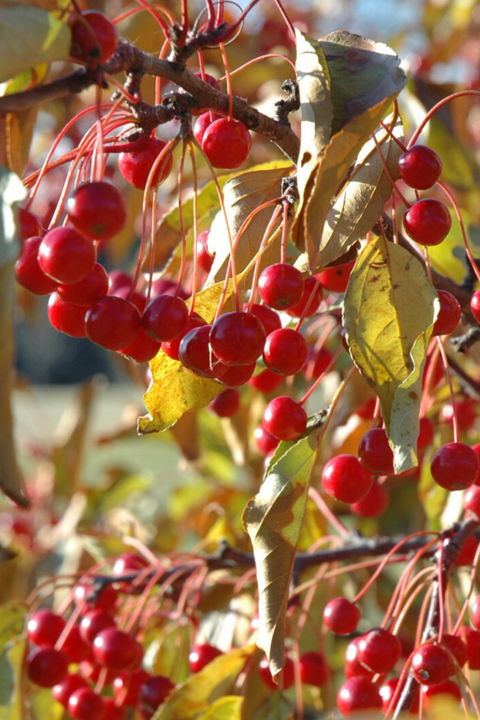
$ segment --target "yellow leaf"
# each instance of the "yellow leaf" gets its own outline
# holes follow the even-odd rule
[[[24,717],[23,708],[23,704],[25,700],[25,693],[22,687],[22,670],[27,644],[25,640],[14,644],[6,649],[4,654],[0,656],[2,663],[2,671],[0,674],[0,695],[2,698],[2,706],[0,706],[0,720],[20,720]]]
[[[319,440],[323,431],[319,430],[297,442],[284,453],[277,461],[270,465],[259,492],[246,506],[243,516],[244,527],[251,539],[254,553],[259,593],[259,614],[260,626],[257,644],[268,655],[272,676],[279,674],[285,663],[284,645],[285,639],[285,618],[294,559],[303,521],[306,506],[309,481],[316,460]]]
[[[20,635],[23,629],[27,612],[27,609],[25,605],[16,603],[10,603],[0,607],[0,653],[2,653],[5,646],[9,642]]]
[[[0,82],[5,81],[41,63],[64,59],[68,57],[71,41],[71,35],[69,27],[57,18],[55,14],[38,7],[22,5],[0,7]]]
[[[351,276],[344,303],[344,321],[352,358],[366,379],[374,388],[380,399],[385,426],[394,454],[394,466],[397,473],[416,466],[416,441],[418,436],[422,378],[427,348],[439,305],[437,293],[429,281],[421,263],[403,248],[380,237],[371,241],[360,254]]]
[[[201,712],[205,712],[220,695],[225,696],[248,659],[254,652],[254,645],[235,650],[227,654],[217,657],[202,670],[189,678],[181,685],[176,687],[169,697],[166,703],[162,705],[154,716],[152,720],[191,720]]]
[[[243,698],[238,696],[226,696],[215,701],[211,707],[201,716],[199,720],[241,720],[242,715],[241,714],[243,702]]]

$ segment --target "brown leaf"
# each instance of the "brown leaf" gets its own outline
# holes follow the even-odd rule
[[[199,430],[197,414],[196,410],[192,410],[187,412],[172,426],[170,430],[175,441],[179,447],[184,457],[191,462],[197,459],[200,455],[200,447]]]

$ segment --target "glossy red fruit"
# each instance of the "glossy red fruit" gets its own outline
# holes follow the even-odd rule
[[[122,592],[130,594],[138,594],[142,592],[146,585],[146,577],[148,574],[149,563],[145,558],[135,553],[126,552],[119,556],[115,561],[113,568],[113,575],[120,577],[127,575],[136,575],[141,576],[142,580],[128,580],[119,582],[118,584]]]
[[[210,644],[204,643],[193,646],[188,659],[190,669],[192,673],[197,673],[213,660],[223,654],[221,650]]]
[[[415,653],[412,658],[412,670],[417,681],[423,685],[436,685],[445,681],[454,674],[455,668],[450,653],[444,648],[437,644],[433,643],[421,646]]]
[[[330,670],[324,654],[319,651],[310,651],[302,654],[299,659],[300,674],[300,678],[303,683],[309,684],[318,687],[323,687],[328,681],[330,677]]]
[[[461,668],[467,663],[468,653],[466,644],[459,635],[453,635],[448,633],[444,633],[443,638],[443,644],[453,655],[460,668]]]
[[[209,111],[201,114],[196,121],[194,126],[193,133],[195,138],[200,145],[202,145],[203,138],[205,133],[207,129],[213,122],[222,118],[222,116],[218,114]]]
[[[139,696],[138,707],[142,720],[150,720],[159,706],[163,704],[174,688],[174,683],[168,677],[160,675],[153,675],[141,687]]]
[[[210,233],[209,229],[200,232],[197,238],[196,250],[197,254],[197,262],[199,266],[204,272],[209,273],[213,264],[215,255],[210,254],[207,247],[208,238]]]
[[[19,233],[20,241],[23,243],[30,238],[43,235],[43,228],[39,217],[35,213],[20,207],[18,218]]]
[[[359,445],[358,454],[363,465],[371,472],[375,474],[385,474],[390,475],[394,474],[393,457],[393,452],[390,447],[386,433],[384,429],[374,428],[366,433],[362,438]]]
[[[95,263],[89,274],[77,283],[65,285],[63,284],[59,285],[57,290],[58,294],[64,301],[85,307],[89,307],[108,294],[108,274],[101,264]]]
[[[140,331],[141,319],[139,311],[131,302],[116,296],[108,295],[93,305],[87,312],[85,323],[87,336],[94,342],[110,350],[120,350],[131,344],[135,339]]]
[[[79,668],[83,676],[95,685],[99,680],[101,676],[102,682],[104,686],[111,685],[119,672],[115,670],[107,669],[101,665],[97,664],[92,660],[81,662]]]
[[[162,350],[170,357],[175,360],[179,360],[179,350],[182,339],[187,333],[196,328],[201,326],[205,326],[206,324],[205,320],[196,313],[194,313],[187,318],[187,324],[181,333],[171,341],[162,342]]]
[[[459,325],[461,318],[461,307],[457,299],[449,292],[442,290],[437,290],[440,303],[440,309],[438,317],[433,326],[433,335],[438,336],[452,333]]]
[[[368,518],[379,517],[386,509],[389,503],[389,496],[384,487],[377,482],[373,482],[371,487],[365,497],[358,501],[351,504],[351,510],[357,515]]]
[[[323,298],[323,290],[322,285],[318,282],[316,277],[307,277],[304,281],[304,291],[300,302],[296,305],[287,309],[287,313],[293,317],[310,317],[316,313]]]
[[[471,306],[471,310],[474,317],[480,323],[480,290],[478,290],[472,295],[470,304]]]
[[[132,343],[119,351],[119,353],[139,363],[147,362],[154,358],[161,348],[161,343],[150,337],[141,327],[138,335]]]
[[[210,403],[208,407],[216,414],[220,417],[231,417],[237,413],[240,407],[240,393],[235,388],[230,388],[225,390],[218,395]]]
[[[118,164],[120,172],[125,180],[134,187],[143,190],[146,188],[149,175],[161,153],[167,145],[166,141],[156,138],[150,138],[141,149],[130,152],[124,152],[119,155]],[[173,157],[170,151],[167,151],[157,165],[152,178],[151,186],[152,188],[160,184],[167,178],[171,171],[173,163]]]
[[[427,146],[421,145],[413,145],[399,157],[398,167],[401,177],[408,186],[420,190],[425,190],[430,188],[436,183],[440,176],[442,171],[442,163],[440,158],[436,152]]]
[[[115,622],[112,616],[103,610],[99,609],[94,609],[87,612],[83,617],[80,624],[80,632],[81,636],[86,643],[92,645],[97,634],[103,630],[110,627],[115,627]]]
[[[138,290],[131,291],[131,288],[124,286],[119,288],[113,293],[108,293],[110,294],[128,301],[134,305],[138,310],[141,316],[145,310],[146,302],[146,298],[143,293]]]
[[[48,647],[38,649],[29,656],[27,663],[28,676],[30,680],[41,687],[50,688],[62,682],[67,675],[68,669],[68,658],[64,652]]]
[[[402,649],[401,643],[398,637],[384,629],[379,627],[373,629],[358,639],[358,661],[374,673],[386,673],[393,669],[400,658]]]
[[[479,471],[479,462],[478,457],[474,451],[466,444],[458,442],[453,442],[445,445],[438,450],[432,458],[431,467],[431,473],[436,483],[448,490],[452,491],[465,489],[474,483]]]
[[[475,484],[468,488],[465,495],[464,504],[465,509],[471,512],[480,517],[480,487]]]
[[[120,670],[128,668],[135,661],[136,653],[135,640],[129,634],[122,631],[115,627],[109,627],[96,634],[93,644],[93,655],[95,660],[100,664],[106,667],[116,670]]]
[[[358,658],[358,643],[361,637],[357,637],[348,644],[345,654],[345,674],[348,679],[355,677],[362,677],[371,680],[375,675],[375,673],[371,671],[363,665],[360,662]]]
[[[341,686],[337,696],[337,706],[341,714],[345,717],[351,717],[362,711],[380,710],[382,707],[382,698],[378,688],[368,679],[361,677],[354,677],[349,679]]]
[[[229,366],[226,372],[222,374],[218,380],[221,384],[232,388],[241,387],[250,380],[256,368],[256,363],[251,363],[253,364],[238,366],[240,365],[233,366]]]
[[[333,354],[324,346],[318,348],[314,347],[309,350],[306,364],[304,367],[305,378],[310,382],[314,381],[322,375],[330,364],[333,358]]]
[[[406,212],[403,220],[405,230],[408,236],[420,244],[427,246],[432,246],[440,244],[447,235],[450,230],[452,222],[450,213],[447,207],[441,202],[432,198],[429,198],[416,201]]]
[[[455,562],[456,566],[468,566],[473,564],[478,547],[479,541],[475,536],[471,535],[467,539],[462,548]],[[448,540],[444,542],[448,545]]]
[[[118,592],[112,585],[108,584],[99,590],[94,585],[84,584],[80,584],[75,587],[74,596],[75,602],[82,609],[82,613],[86,612],[90,609],[99,609],[108,612],[114,609],[118,599]]]
[[[248,129],[244,123],[233,119],[221,118],[209,124],[204,133],[201,142],[202,149],[214,168],[233,169],[238,168],[245,163],[250,153],[251,145],[251,138]]]
[[[304,280],[299,270],[293,266],[286,263],[277,263],[264,269],[259,278],[258,284],[258,288],[260,295],[265,303],[271,307],[278,310],[284,310],[295,306],[301,301],[304,291]]]
[[[141,689],[143,685],[151,676],[147,671],[141,668],[138,668],[130,672],[128,671],[123,671],[113,680],[113,691],[115,699],[118,705],[129,707],[136,707],[139,701]]]
[[[64,629],[66,624],[65,619],[48,609],[39,609],[32,614],[27,624],[27,633],[29,641],[41,647],[53,647]]]
[[[82,638],[79,625],[73,625],[64,639],[60,649],[67,655],[69,663],[74,663],[78,664],[91,658],[91,646]]]
[[[94,244],[82,234],[73,228],[66,226],[47,231],[38,248],[38,262],[41,270],[47,275],[58,283],[71,284],[79,282],[89,274],[94,266],[96,258],[96,250]]]
[[[273,435],[280,440],[293,440],[298,438],[305,430],[308,418],[307,414],[301,405],[288,396],[278,396],[269,403],[264,411],[263,422],[264,427]]]
[[[108,294],[115,295],[116,291],[123,287],[128,287],[129,289],[132,285],[133,279],[131,275],[123,270],[118,269],[110,272],[108,276],[109,280],[109,285]]]
[[[480,670],[480,631],[471,628],[467,626],[463,626],[461,636],[464,637],[467,647],[468,667],[472,670]]]
[[[401,696],[401,692],[396,693],[400,677],[393,677],[386,682],[380,689],[380,694],[382,698],[382,709],[385,714],[389,710],[392,702],[396,695],[396,703],[398,702]],[[417,690],[412,704],[409,710],[409,714],[418,715],[420,702],[420,696]]]
[[[327,627],[338,635],[349,635],[354,632],[361,617],[360,609],[344,597],[340,596],[329,601],[324,608],[323,617],[324,622]]]
[[[282,328],[280,317],[276,311],[266,305],[264,305],[253,303],[249,311],[259,319],[264,327],[267,338],[275,330],[281,329]]]
[[[456,414],[459,430],[468,430],[473,427],[477,419],[477,403],[470,396],[463,399],[459,398],[456,399],[455,407],[450,403],[444,404],[441,410],[441,415],[443,422],[453,425],[454,414]]]
[[[103,699],[90,688],[81,688],[77,690],[70,696],[67,707],[70,715],[77,720],[103,720],[105,711]]]
[[[119,706],[115,703],[114,699],[109,697],[103,697],[104,706],[105,712],[102,720],[124,720],[126,715],[126,711],[124,707]]]
[[[88,63],[94,59],[103,64],[110,58],[117,48],[119,40],[118,34],[115,26],[105,14],[95,10],[87,10],[78,15],[72,16],[68,21],[71,31],[71,39],[70,56],[76,60],[81,60]]]
[[[42,238],[38,236],[28,238],[24,243],[21,256],[15,264],[15,275],[17,283],[21,285],[31,292],[37,295],[46,295],[56,290],[59,283],[44,273],[39,264],[38,257],[38,253]]]
[[[250,379],[248,384],[250,385],[259,391],[265,393],[271,393],[278,389],[282,384],[285,377],[268,369],[265,369]]]
[[[63,680],[52,688],[52,694],[54,698],[66,708],[70,697],[77,689],[89,687],[86,681],[81,675],[71,673],[73,674],[67,674]]]
[[[330,495],[336,499],[348,503],[352,503],[357,502],[367,495],[372,485],[372,478],[370,473],[366,470],[355,456],[347,454],[342,454],[333,457],[324,466],[322,473],[322,482],[324,490]]]
[[[458,703],[462,700],[462,694],[460,686],[452,680],[446,680],[446,681],[437,685],[427,686],[422,686],[422,695],[425,709],[428,711],[436,698],[444,698],[448,696]]]
[[[267,368],[286,376],[294,375],[302,369],[307,359],[308,353],[308,346],[304,337],[299,331],[289,328],[282,328],[269,334],[265,342],[263,354],[263,358]]]
[[[273,679],[269,666],[268,658],[265,655],[259,663],[259,676],[262,682],[269,688],[274,691],[280,688],[286,690],[292,686],[295,678],[294,671],[293,661],[287,657],[281,673],[278,677],[277,675],[278,685]]]
[[[328,291],[342,293],[346,290],[351,273],[356,262],[351,262],[349,263],[335,266],[326,270],[321,273],[320,278],[322,286]]]
[[[211,325],[204,325],[189,331],[181,340],[179,350],[179,359],[184,366],[193,373],[202,377],[215,378],[219,378],[228,370],[228,365],[220,361],[217,356],[212,350],[210,341],[211,333]]]
[[[161,342],[167,342],[181,335],[184,329],[186,329],[188,321],[188,309],[185,303],[181,298],[165,294],[161,294],[153,298],[148,304],[143,312],[142,323],[144,329],[152,338]]]
[[[106,181],[92,181],[78,186],[68,200],[66,206],[68,216],[73,225],[88,238],[98,240],[107,240],[118,234],[124,228],[127,218],[127,211],[124,197],[116,186]]]
[[[254,314],[241,311],[227,313],[218,317],[213,323],[210,334],[210,343],[213,353],[224,363],[231,365],[251,365],[262,353],[266,337],[264,326]]]
[[[88,308],[66,302],[56,293],[52,293],[49,299],[47,311],[50,322],[55,329],[70,336],[80,338],[86,337],[86,333],[85,320]]]
[[[270,433],[262,426],[259,427],[254,430],[254,436],[256,444],[259,450],[266,455],[267,455],[274,451],[279,444],[279,440]]]
[[[421,417],[419,423],[419,434],[417,440],[417,448],[419,451],[424,449],[430,445],[433,440],[434,436],[434,427],[432,422],[426,417]]]

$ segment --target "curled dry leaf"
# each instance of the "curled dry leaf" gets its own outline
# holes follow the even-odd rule
[[[355,159],[376,128],[406,81],[398,56],[386,46],[346,32],[336,32],[317,42],[305,35],[299,45],[297,67],[302,115],[302,137],[298,171],[298,183],[300,200],[292,232],[293,240],[298,248],[307,253],[311,272],[322,264],[320,248],[324,227],[333,197],[340,190]],[[329,262],[344,254],[341,249]],[[329,133],[326,118],[332,118]],[[326,119],[321,112],[325,104]],[[325,101],[326,88],[330,101]],[[357,68],[355,75],[351,71],[353,67]]]
[[[257,644],[269,657],[271,673],[274,677],[280,673],[285,663],[285,619],[294,561],[306,507],[310,477],[315,464],[322,430],[318,430],[294,444],[275,463],[270,464],[259,492],[246,506],[243,516],[244,526],[252,541],[259,593],[259,616],[260,624]]]
[[[353,270],[345,296],[343,318],[352,357],[360,371],[379,397],[385,426],[394,454],[394,466],[397,474],[417,465],[416,442],[418,436],[422,378],[427,348],[438,311],[439,303],[436,291],[428,279],[421,263],[402,247],[379,237],[370,242],[361,253]]]

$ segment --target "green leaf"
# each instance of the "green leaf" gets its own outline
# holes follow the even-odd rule
[[[168,698],[167,702],[155,713],[153,720],[193,720],[199,713],[208,710],[219,696],[225,696],[228,692],[225,688],[231,688],[236,678],[243,668],[247,660],[254,651],[254,645],[239,649],[216,658],[202,670],[189,678],[181,685],[176,687]]]
[[[369,232],[381,215],[392,192],[392,184],[385,170],[383,161],[373,139],[365,144],[357,158],[356,165],[346,184],[328,213],[319,247],[319,265],[326,266],[346,253],[355,243]],[[391,175],[395,180],[398,176],[398,160],[402,150],[392,137],[383,129],[376,132],[376,137]],[[398,141],[403,141],[403,124],[399,116],[392,131]],[[294,263],[302,272],[308,270],[308,255],[304,254]],[[389,117],[385,122],[389,127],[393,118]]]
[[[41,63],[61,60],[68,57],[71,41],[71,35],[69,27],[58,19],[55,14],[40,8],[20,5],[9,7],[0,7],[0,82],[4,82]]]
[[[215,701],[211,707],[201,716],[199,720],[241,720],[242,714],[241,716],[243,702],[243,698],[238,696],[226,696]]]
[[[275,464],[270,464],[259,492],[246,506],[243,516],[244,527],[251,538],[255,560],[259,593],[259,612],[260,626],[257,644],[268,655],[272,675],[276,676],[285,664],[285,619],[294,559],[305,512],[310,476],[315,465],[321,430],[299,441],[285,452]]]
[[[332,199],[341,187],[353,162],[378,125],[406,81],[399,59],[391,48],[343,31],[333,33],[317,43],[305,36],[302,46],[309,45],[316,51],[302,52],[298,58],[304,88],[310,82],[309,94],[301,95],[302,123],[302,134],[300,158],[298,169],[298,183],[300,199],[292,232],[293,241],[300,250],[307,253],[310,270],[313,271],[325,265],[320,249],[326,220],[331,207]],[[330,102],[326,104],[327,117],[333,112],[329,137],[322,112],[327,83],[330,90]],[[333,253],[333,261],[343,254],[341,247],[338,254]],[[323,57],[327,63],[328,77]]]
[[[33,696],[31,703],[34,716],[38,720],[61,720],[65,712],[65,708],[58,702],[54,698],[50,689],[42,689]]]
[[[22,720],[23,716],[23,704],[25,700],[24,692],[22,694],[22,669],[27,645],[26,641],[15,642],[11,647],[7,647],[4,652],[0,655],[0,701],[0,720]]]
[[[27,613],[27,609],[25,605],[16,603],[10,603],[0,607],[0,654],[4,649],[6,644],[10,642],[22,633]]]
[[[353,270],[345,296],[343,321],[353,359],[367,381],[375,390],[380,399],[385,428],[394,452],[394,466],[397,473],[416,466],[416,441],[418,436],[422,378],[427,349],[439,304],[437,293],[428,279],[421,263],[403,248],[380,237],[371,241],[361,253]]]

